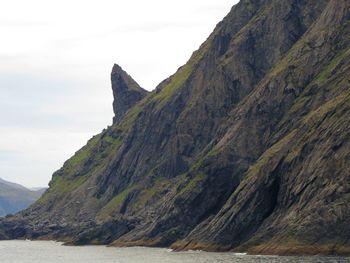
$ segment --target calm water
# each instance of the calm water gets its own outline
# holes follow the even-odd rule
[[[228,262],[247,263],[292,263],[296,262],[319,263],[326,263],[350,262],[350,258],[314,257],[290,257],[258,256],[237,255],[233,253],[217,253],[195,252],[172,252],[166,249],[140,248],[109,248],[101,246],[75,247],[71,247],[63,246],[59,243],[48,241],[0,241],[0,263],[40,263],[44,262],[61,263],[176,263],[224,263]]]

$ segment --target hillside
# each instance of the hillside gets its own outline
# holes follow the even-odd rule
[[[245,251],[262,254],[350,254],[350,31],[350,1],[343,0],[241,0],[217,26],[214,31],[183,67],[164,81],[152,92],[146,92],[118,65],[114,66],[111,77],[116,115],[112,126],[95,136],[54,174],[49,189],[35,205],[21,213],[0,222],[0,238],[48,238],[64,240],[71,244],[111,244],[117,246],[154,246],[215,251]]]
[[[32,191],[20,185],[8,182],[0,178],[0,218],[9,214],[13,214],[27,208],[36,201],[38,200],[43,193],[43,189],[39,189],[35,191]]]

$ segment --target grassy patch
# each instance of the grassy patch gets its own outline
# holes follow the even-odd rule
[[[154,181],[151,187],[143,190],[139,195],[136,201],[132,206],[135,209],[141,209],[145,207],[148,201],[152,200],[155,197],[160,193],[167,190],[169,186],[170,183],[168,179],[159,177],[154,180]]]
[[[73,191],[82,185],[88,178],[88,176],[70,177],[58,176],[54,176],[50,183],[50,189],[46,191],[38,201],[38,203],[44,203],[48,201],[50,199],[54,197],[59,197],[64,195],[65,194]]]
[[[159,93],[153,96],[153,100],[157,102],[157,109],[162,108],[169,98],[171,98],[178,89],[182,87],[189,78],[195,67],[207,52],[210,44],[206,42],[200,49],[193,53],[193,54],[189,61],[182,67],[177,71],[171,79],[169,84],[164,87]]]
[[[96,147],[100,140],[101,135],[97,135],[95,136],[89,140],[87,144],[74,154],[69,160],[65,162],[63,167],[64,173],[69,174],[73,174],[78,167],[78,166],[82,165],[85,160],[89,157],[90,157],[93,151]]]
[[[314,82],[315,84],[322,85],[334,75],[333,72],[340,63],[341,63],[343,59],[350,55],[350,49],[348,49],[346,50],[334,58],[322,71],[318,76]]]
[[[311,112],[306,116],[304,117],[303,122],[305,124],[312,124],[313,122],[318,120],[325,116],[326,114],[330,112],[334,109],[341,103],[346,100],[349,100],[349,93],[345,93],[338,96],[327,102],[315,110]]]
[[[138,185],[133,185],[135,186],[130,186],[123,191],[121,192],[111,200],[101,209],[96,218],[100,221],[106,221],[109,219],[116,213],[120,210],[122,205],[129,194],[138,188]]]
[[[135,122],[135,121],[143,109],[142,104],[137,104],[129,110],[124,117],[121,123],[120,122],[120,127],[124,132],[128,131]]]
[[[199,183],[200,183],[206,179],[208,177],[204,174],[200,173],[191,179],[186,185],[179,193],[178,195],[185,195],[189,193],[191,193],[195,190]]]
[[[102,160],[109,156],[112,151],[116,151],[121,144],[122,138],[119,136],[114,137],[109,134],[105,133],[100,133],[102,134],[97,135],[90,139],[86,145],[77,152],[69,160],[64,163],[63,168],[64,176],[73,176],[78,173],[85,164],[88,159],[89,161],[89,169],[96,167],[100,165]]]
[[[297,114],[300,110],[304,109],[307,104],[313,97],[307,95],[312,87],[316,85],[320,88],[324,85],[335,75],[334,71],[338,65],[342,62],[343,59],[350,55],[350,49],[344,51],[339,55],[334,58],[328,65],[324,67],[322,71],[316,77],[303,91],[295,100],[292,106],[284,117],[280,122],[278,126],[280,128],[284,126],[293,115]]]
[[[102,133],[89,140],[86,146],[81,149],[72,157],[67,161],[65,163],[61,170],[62,174],[54,175],[50,183],[50,188],[38,201],[42,203],[46,202],[48,199],[57,197],[73,191],[82,185],[96,171],[102,167],[108,161],[105,161],[110,155],[113,152],[117,151],[122,142],[122,138],[118,136],[114,137],[106,133]]]
[[[260,158],[256,161],[254,165],[250,166],[243,180],[237,188],[233,194],[234,195],[238,193],[245,187],[250,183],[253,183],[253,178],[256,178],[263,169],[263,168],[267,166],[274,156],[276,156],[288,143],[296,135],[297,131],[298,130],[294,130],[291,132],[279,141],[272,146],[262,154]]]
[[[209,152],[199,157],[197,161],[192,165],[192,169],[190,170],[198,170],[203,164],[203,163],[206,159],[214,157],[218,155],[221,149],[221,148],[214,146]]]
[[[284,146],[288,144],[295,135],[297,131],[295,129],[276,143],[267,150],[264,153],[253,166],[250,167],[247,174],[249,176],[247,177],[254,176],[261,170],[261,168],[268,164],[271,159],[282,150]]]
[[[60,192],[58,193],[65,193],[70,192],[77,188],[85,182],[87,178],[86,176],[77,177],[71,178],[67,178],[59,176],[56,176],[51,183],[53,192],[58,191]]]

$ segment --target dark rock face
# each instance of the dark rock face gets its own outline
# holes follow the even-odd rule
[[[60,239],[75,244],[95,243],[122,246],[170,246],[175,249],[231,250],[275,254],[350,254],[350,88],[350,2],[346,0],[242,0],[216,28],[199,50],[194,52],[188,63],[163,82],[149,95],[130,100],[127,94],[131,89],[141,93],[139,86],[117,66],[112,82],[116,100],[115,105],[116,119],[115,124],[93,138],[54,174],[48,191],[35,205],[23,212],[0,222],[0,237],[13,238],[22,237],[35,238],[42,237]]]
[[[119,65],[115,64],[112,70],[111,77],[112,87],[114,99],[113,106],[115,116],[113,120],[113,123],[120,121],[127,111],[147,95],[148,92],[140,87]]]

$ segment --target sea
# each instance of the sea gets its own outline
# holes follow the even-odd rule
[[[313,257],[289,257],[250,255],[231,253],[211,253],[199,251],[174,252],[169,249],[136,247],[132,248],[120,248],[100,246],[65,246],[60,243],[51,241],[0,241],[0,262],[3,263],[101,263],[236,263],[295,263],[299,262],[312,263],[350,263],[350,258],[311,256]]]

